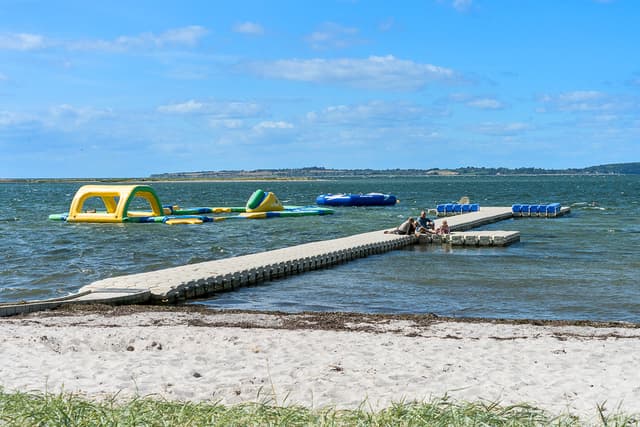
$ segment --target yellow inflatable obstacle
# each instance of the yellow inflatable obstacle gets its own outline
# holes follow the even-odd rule
[[[183,208],[176,206],[162,206],[156,193],[151,187],[144,185],[86,185],[79,189],[73,199],[68,213],[49,215],[49,219],[71,222],[100,223],[119,223],[123,222],[181,224],[198,224],[229,219],[258,219],[278,217],[291,217],[332,214],[334,210],[313,206],[283,206],[274,193],[257,190],[253,193],[244,207],[205,207]],[[237,215],[210,216],[233,213]]]
[[[283,211],[284,207],[274,193],[270,192],[266,192],[260,189],[254,192],[247,202],[244,213],[239,214],[243,217],[251,219],[258,219],[267,218],[267,212],[276,212]]]
[[[71,222],[110,223],[118,223],[126,221],[130,218],[141,217],[151,217],[160,216],[165,214],[157,195],[151,187],[144,185],[121,185],[117,186],[103,185],[85,185],[78,190],[72,201],[66,221]],[[147,210],[135,211],[129,210],[136,198],[141,201],[140,205],[145,206]],[[96,206],[96,199],[102,210],[92,207],[85,207],[87,201],[92,199],[92,206]]]

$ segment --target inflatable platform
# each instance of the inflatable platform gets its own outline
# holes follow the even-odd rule
[[[349,194],[323,194],[317,197],[316,202],[318,205],[341,206],[382,206],[395,205],[398,201],[395,195],[377,193],[355,194],[347,193]]]
[[[253,193],[244,207],[205,207],[183,208],[176,206],[162,205],[154,189],[146,185],[85,185],[77,191],[71,203],[68,213],[49,215],[49,219],[74,223],[154,223],[177,224],[196,224],[233,219],[262,219],[278,217],[291,217],[332,214],[334,210],[315,206],[283,206],[274,193],[257,190]]]

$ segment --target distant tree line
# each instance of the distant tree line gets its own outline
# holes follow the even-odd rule
[[[150,175],[150,179],[191,179],[214,178],[238,178],[242,179],[261,178],[306,178],[339,177],[390,176],[418,176],[441,175],[534,175],[581,174],[589,175],[598,174],[640,174],[640,162],[630,163],[608,164],[583,168],[549,169],[529,167],[513,168],[464,167],[453,169],[442,169],[436,168],[428,169],[331,169],[316,166],[299,168],[276,169],[238,170],[204,171],[164,173]]]
[[[587,173],[610,174],[640,174],[640,162],[630,163],[611,164],[595,166],[589,167],[584,169]]]

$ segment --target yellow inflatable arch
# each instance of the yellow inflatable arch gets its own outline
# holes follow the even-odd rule
[[[153,216],[160,216],[165,214],[157,195],[151,187],[144,185],[120,185],[116,186],[106,185],[84,185],[76,193],[71,204],[67,220],[69,222],[117,223],[126,221],[130,217]],[[142,199],[148,206],[149,211],[128,211],[131,204],[136,197]],[[85,202],[93,198],[99,198],[104,205],[105,211],[84,208]]]

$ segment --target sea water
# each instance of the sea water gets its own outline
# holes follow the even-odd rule
[[[197,302],[214,308],[298,311],[346,311],[380,313],[433,313],[444,316],[620,321],[640,322],[640,253],[640,176],[543,176],[433,177],[354,178],[313,181],[216,182],[152,182],[162,202],[184,206],[243,206],[256,188],[274,192],[285,205],[313,205],[318,194],[332,192],[382,192],[395,194],[401,202],[391,207],[339,207],[332,216],[227,221],[197,225],[129,224],[71,224],[47,220],[49,213],[66,213],[74,193],[83,183],[1,183],[0,193],[0,302],[58,297],[77,291],[80,287],[100,279],[241,255],[392,227],[422,210],[466,196],[481,206],[509,206],[514,203],[560,203],[571,208],[571,214],[557,218],[518,218],[488,225],[485,229],[520,230],[521,241],[507,247],[453,247],[446,245],[418,245],[357,260],[348,263],[221,294]]]

